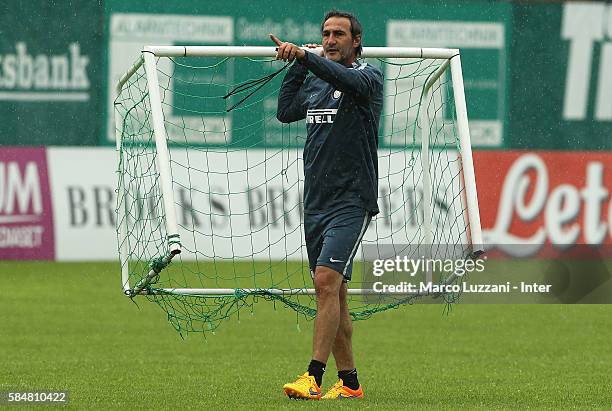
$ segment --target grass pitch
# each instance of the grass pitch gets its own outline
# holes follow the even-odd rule
[[[225,322],[215,336],[190,335],[183,341],[166,320],[158,306],[141,300],[138,307],[121,294],[118,264],[20,263],[0,262],[0,391],[69,390],[71,403],[65,408],[207,409],[455,409],[611,409],[612,355],[611,305],[456,305],[447,316],[440,305],[413,305],[376,315],[372,319],[355,323],[354,347],[360,377],[367,398],[358,402],[292,402],[283,396],[281,386],[303,372],[310,358],[312,323],[301,319],[298,331],[294,312],[261,301],[253,313]],[[331,359],[324,381],[325,388],[335,383],[335,367]]]

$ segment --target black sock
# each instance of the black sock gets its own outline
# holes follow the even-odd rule
[[[316,360],[312,359],[308,367],[308,371],[309,375],[314,377],[318,386],[321,387],[323,374],[325,371],[326,364]]]
[[[359,388],[359,384],[357,374],[357,369],[353,369],[351,370],[338,371],[338,377],[343,380],[343,385],[353,390],[355,390]]]

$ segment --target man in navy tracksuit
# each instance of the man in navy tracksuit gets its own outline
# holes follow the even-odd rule
[[[288,61],[296,60],[285,76],[278,99],[277,117],[279,121],[286,123],[306,118],[307,138],[304,150],[304,227],[310,269],[313,276],[317,299],[317,312],[314,329],[313,356],[306,373],[293,383],[284,385],[284,392],[291,398],[321,398],[322,376],[329,356],[332,351],[338,370],[339,381],[322,398],[362,398],[364,393],[358,381],[352,353],[352,326],[347,303],[347,282],[351,279],[352,261],[372,216],[378,213],[377,198],[378,169],[377,163],[378,130],[383,98],[383,77],[380,69],[365,63],[359,64],[354,61],[361,55],[361,25],[353,14],[331,11],[325,15],[322,27],[323,56],[308,52],[290,43],[283,42],[271,34],[271,38],[278,46],[277,59]]]

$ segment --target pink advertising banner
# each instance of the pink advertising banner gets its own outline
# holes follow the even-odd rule
[[[46,153],[45,148],[41,147],[20,148],[16,147],[0,147],[0,260],[53,260],[55,255],[53,216]]]

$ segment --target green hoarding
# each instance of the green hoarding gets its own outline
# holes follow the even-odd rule
[[[339,8],[346,8],[358,15],[364,27],[364,46],[447,47],[461,47],[465,86],[473,141],[477,145],[487,147],[499,147],[504,145],[508,107],[510,38],[512,9],[510,4],[469,3],[413,2],[409,4],[397,1],[376,4],[364,1],[335,4]],[[106,21],[108,46],[107,105],[107,133],[103,140],[108,144],[115,140],[112,116],[114,84],[136,58],[144,45],[192,44],[225,45],[272,45],[268,37],[270,31],[283,40],[300,44],[320,41],[320,26],[323,15],[330,7],[328,2],[317,0],[306,3],[296,2],[279,13],[278,2],[268,0],[255,2],[243,0],[221,4],[175,1],[140,1],[126,2],[111,0],[106,3]],[[245,130],[231,143],[246,148],[279,144],[284,135],[279,123],[266,133],[254,132],[249,133],[245,125],[256,123],[259,118],[273,116],[276,109],[275,99],[266,97],[263,90],[259,100],[252,106],[250,115],[240,117],[243,124],[232,124],[233,128]],[[279,63],[254,65],[240,60],[219,68],[215,74],[217,80],[222,78],[235,84],[250,79],[262,77],[277,68]],[[175,97],[173,108],[169,116],[189,120],[190,101],[180,101]],[[222,119],[211,117],[207,119],[209,125],[222,127],[232,120],[230,114]],[[181,96],[188,92],[186,83],[174,82],[173,94]],[[217,59],[180,62],[189,65],[217,64]],[[224,112],[225,102],[219,99],[216,106],[208,106],[209,111]],[[189,77],[189,72],[175,65],[173,75]],[[211,83],[211,79],[198,78],[199,83]]]
[[[612,5],[601,2],[573,2],[553,5],[532,5],[518,4],[514,6],[515,23],[513,32],[511,118],[507,146],[513,148],[591,150],[612,150],[612,17]]]
[[[93,145],[98,143],[102,128],[103,98],[101,52],[103,42],[102,29],[103,6],[97,1],[65,2],[5,0],[0,8],[0,144],[5,145]]]
[[[472,137],[476,147],[603,150],[612,149],[612,21],[612,5],[601,2],[539,3],[473,2],[379,2],[353,1],[334,4],[338,8],[351,10],[359,16],[364,26],[364,45],[369,46],[382,45],[460,47],[461,51]],[[268,45],[267,32],[274,32],[284,40],[300,43],[318,41],[321,18],[331,5],[325,1],[294,2],[280,10],[277,2],[269,0],[250,2],[243,0],[223,3],[215,2],[153,1],[60,2],[7,0],[0,7],[0,145],[80,145],[109,144],[113,142],[112,91],[118,77],[135,58],[144,44],[195,44]],[[229,72],[238,83],[242,78],[267,74],[270,68],[237,67]],[[246,147],[277,144],[279,133],[269,132],[267,142],[259,135],[252,135],[241,143]],[[254,111],[254,116],[268,115],[276,109],[273,102],[263,100]]]

